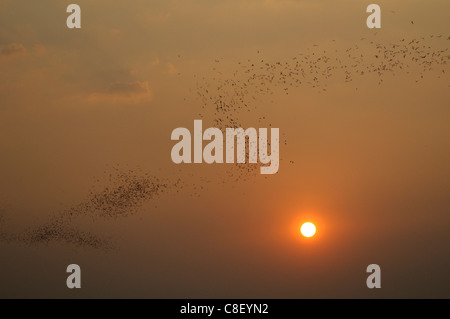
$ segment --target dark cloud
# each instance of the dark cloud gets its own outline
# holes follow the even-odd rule
[[[22,44],[12,43],[2,47],[1,48],[0,52],[2,56],[9,57],[13,57],[21,55],[26,53],[26,49],[25,48]]]
[[[116,82],[111,84],[108,90],[109,93],[114,94],[127,95],[140,94],[144,94],[150,92],[148,82],[133,81],[135,82]]]

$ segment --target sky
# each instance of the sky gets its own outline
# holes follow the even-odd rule
[[[337,1],[251,0],[211,1],[76,1],[81,8],[82,29],[67,29],[66,2],[51,0],[37,2],[0,0],[0,250],[1,254],[0,297],[5,298],[349,298],[449,298],[450,185],[449,66],[449,1],[380,1],[382,29],[367,29],[366,3],[354,0]],[[277,175],[261,175],[257,164],[174,164],[171,159],[171,131],[182,126],[192,131],[195,119],[202,119],[204,128],[217,126],[270,127],[280,128],[280,166]],[[66,287],[66,266],[72,263],[81,265],[82,289],[71,290]],[[370,264],[380,264],[382,289],[368,289],[366,268]],[[315,222],[318,234],[308,239],[301,237],[298,230],[305,221]]]

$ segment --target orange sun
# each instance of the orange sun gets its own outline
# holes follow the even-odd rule
[[[316,228],[314,224],[310,222],[307,222],[302,225],[300,230],[302,235],[305,237],[313,237],[316,232]]]

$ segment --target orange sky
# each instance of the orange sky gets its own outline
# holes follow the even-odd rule
[[[243,1],[77,1],[82,9],[82,30],[69,30],[65,25],[65,4],[57,1],[0,0],[0,219],[2,264],[0,297],[90,297],[217,298],[449,297],[448,280],[449,205],[449,65],[435,64],[424,72],[422,61],[399,57],[405,68],[383,72],[382,78],[367,71],[381,60],[377,46],[403,45],[402,39],[419,41],[425,59],[448,60],[449,1],[381,1],[382,29],[375,31],[365,27],[365,5],[358,1]],[[306,57],[316,59],[320,54],[331,59],[320,64],[320,88],[306,79],[297,87],[281,82],[263,84],[271,94],[263,95],[256,92],[257,82],[245,96],[249,109],[229,113],[246,127],[280,127],[280,168],[278,174],[266,176],[225,165],[175,165],[170,158],[170,132],[177,127],[193,128],[193,121],[202,115],[205,127],[213,126],[216,116],[211,98],[235,93],[229,81],[246,81],[260,66],[281,64],[291,67],[296,60],[307,69]],[[147,174],[168,184],[167,190],[156,197],[140,197],[141,206],[128,201],[124,216],[108,218],[91,209],[93,197],[122,183],[117,172],[139,179]],[[45,245],[23,235],[54,221],[114,243],[113,251],[74,245],[58,237]],[[65,266],[76,261],[83,269],[85,288],[73,293],[65,287]],[[367,264],[378,263],[382,270],[382,289],[371,291],[365,285]],[[305,220],[315,221],[318,231],[313,240],[298,237],[298,229]],[[79,212],[74,218],[66,218],[71,207]],[[352,70],[352,81],[345,81],[347,67]],[[326,65],[337,69],[325,72]]]

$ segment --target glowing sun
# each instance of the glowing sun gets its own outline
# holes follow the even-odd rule
[[[312,237],[316,232],[316,228],[314,224],[310,222],[307,222],[302,225],[300,230],[302,235],[305,237]]]

